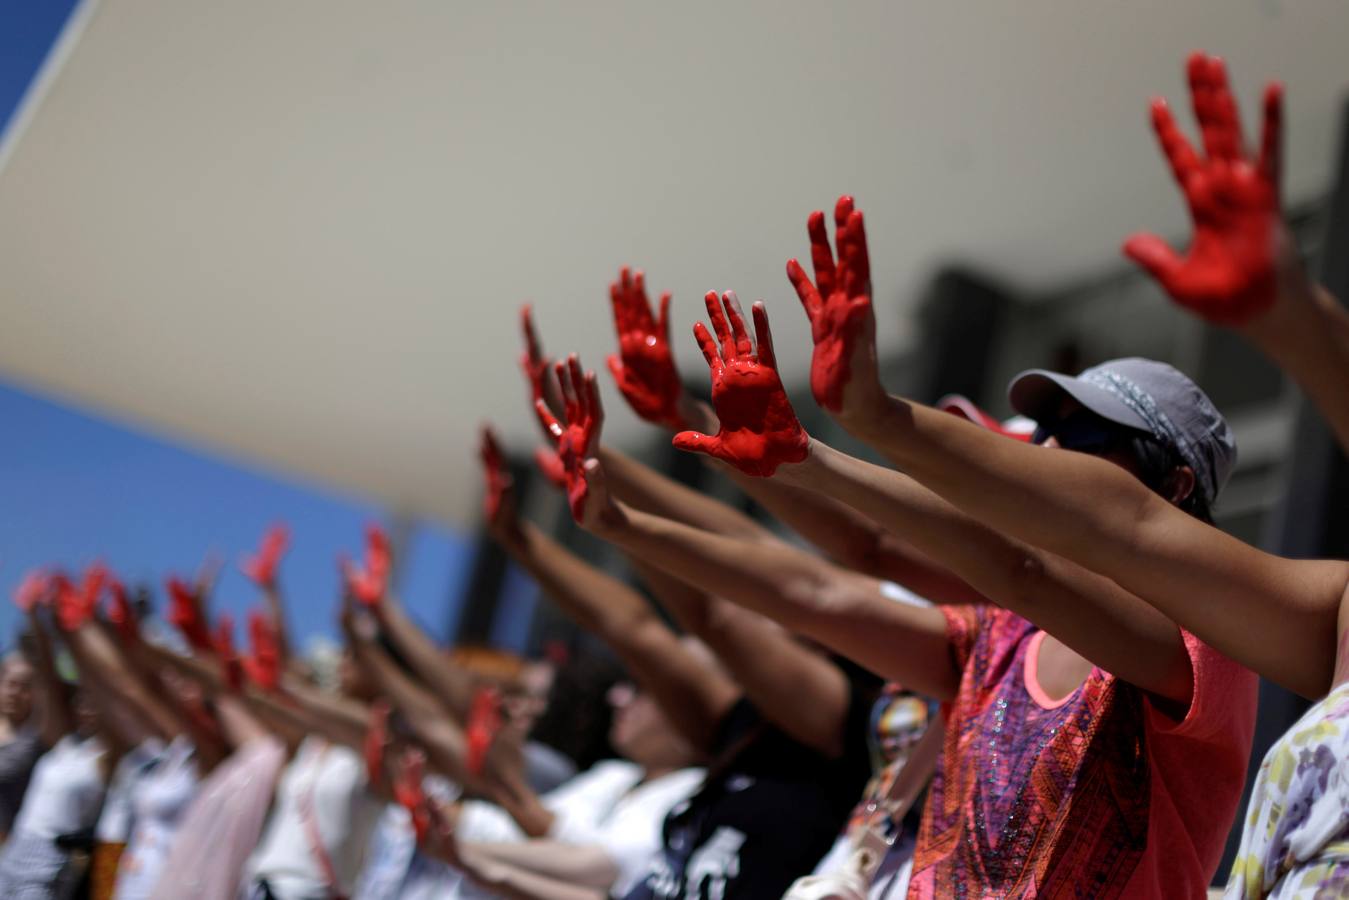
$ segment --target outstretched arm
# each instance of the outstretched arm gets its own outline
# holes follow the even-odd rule
[[[432,640],[410,617],[399,600],[388,593],[373,609],[384,633],[399,651],[425,687],[434,693],[446,712],[459,721],[466,721],[472,704],[475,682],[468,672],[450,662]]]
[[[1207,643],[1276,682],[1308,696],[1321,696],[1330,686],[1335,657],[1336,619],[1349,582],[1349,564],[1326,561],[1291,561],[1260,552],[1176,509],[1118,466],[1091,456],[1008,440],[948,414],[887,395],[879,380],[862,218],[849,202],[839,242],[842,278],[831,282],[839,287],[826,298],[793,261],[788,272],[813,322],[816,346],[811,388],[840,423],[914,478],[989,527],[1049,551],[1116,582]],[[839,304],[848,315],[829,310]]]
[[[66,635],[66,641],[81,670],[82,681],[96,687],[138,723],[138,734],[126,736],[133,746],[150,733],[168,741],[185,729],[171,708],[151,686],[142,680],[101,626],[91,619]]]
[[[941,602],[973,602],[979,599],[967,585],[860,513],[819,493],[805,491],[777,481],[754,478],[711,457],[706,457],[712,466],[735,482],[746,494],[841,565],[880,578],[895,581],[926,597]],[[609,367],[621,392],[637,416],[674,432],[693,428],[711,434],[719,430],[716,415],[708,405],[696,400],[684,390],[669,348],[669,293],[661,296],[659,319],[653,314],[640,270],[633,274],[625,267],[610,288],[620,353],[609,358]],[[744,539],[770,534],[745,517],[743,521],[727,521],[724,505],[691,490],[685,498],[665,492],[673,482],[605,446],[598,452],[615,495],[634,506],[661,516],[713,531],[732,530]],[[714,307],[718,302],[714,293],[704,300]],[[529,345],[537,353],[537,339]]]
[[[517,845],[525,855],[513,854],[507,859],[495,852],[505,846],[456,841],[450,836],[439,840],[431,839],[424,847],[430,854],[462,871],[474,882],[495,896],[517,900],[605,900],[609,895],[606,887],[591,885],[597,872],[582,867],[595,856],[592,848],[579,848],[533,840]],[[560,872],[548,871],[555,863]]]
[[[424,747],[434,767],[459,783],[466,784],[474,781],[465,764],[467,742],[463,731],[432,694],[410,677],[378,646],[372,629],[364,629],[352,623],[346,626],[349,645],[364,670],[378,688],[380,694],[388,699],[400,711]]]
[[[710,645],[765,717],[804,743],[828,754],[840,750],[839,727],[847,712],[849,696],[846,678],[835,664],[803,646],[759,615],[752,615],[711,597],[706,585],[695,583],[682,573],[666,569],[698,590],[684,593],[683,604],[699,609],[690,617],[708,627],[698,634]],[[585,448],[593,447],[603,416],[593,373],[584,377],[574,355],[565,370],[559,367],[558,378],[565,400],[569,424],[577,415],[592,431]],[[559,452],[568,467],[568,479],[582,483],[580,489],[569,491],[574,515],[586,501],[589,479],[574,472],[582,454]],[[726,528],[716,517],[707,516],[708,524]],[[784,682],[793,685],[795,698],[783,691]],[[643,559],[629,547],[623,547],[632,559]],[[789,670],[796,678],[784,678],[783,669]],[[697,515],[692,503],[683,504]],[[813,702],[801,702],[804,694]]]
[[[427,797],[423,789],[423,759],[418,751],[405,752],[395,779],[394,794],[410,814],[418,845],[427,854],[447,863],[496,896],[526,900],[603,900],[608,895],[603,886],[589,886],[589,882],[604,872],[604,853],[598,848],[566,846],[543,840],[531,840],[519,845],[527,850],[519,854],[496,853],[497,845],[460,842],[456,834],[457,809]],[[579,884],[573,880],[579,877],[585,879]]]
[[[488,485],[486,502],[489,527],[493,536],[520,566],[531,574],[548,596],[581,626],[604,640],[680,731],[696,747],[709,748],[721,718],[739,695],[739,689],[723,674],[706,666],[686,647],[634,589],[576,556],[529,522],[520,520],[516,514],[512,488],[493,436],[485,430],[483,440],[483,456]]]
[[[1349,313],[1324,287],[1314,284],[1305,272],[1292,235],[1282,216],[1280,192],[1282,153],[1282,85],[1273,82],[1265,89],[1263,131],[1258,156],[1245,151],[1238,113],[1222,60],[1196,51],[1187,65],[1195,112],[1203,136],[1204,156],[1199,155],[1180,131],[1165,100],[1157,97],[1152,104],[1152,124],[1192,217],[1195,234],[1183,258],[1156,235],[1141,233],[1129,237],[1123,252],[1150,273],[1178,304],[1211,322],[1236,329],[1294,377],[1328,421],[1342,448],[1349,448]]]
[[[834,662],[807,646],[770,618],[709,593],[686,576],[678,577],[629,555],[658,601],[690,632],[707,645],[764,718],[804,744],[831,756],[841,751],[841,728],[850,700],[847,678]]]
[[[595,459],[585,461],[580,524],[620,547],[633,558],[660,569],[703,592],[725,598],[821,642],[875,670],[937,697],[953,697],[957,679],[946,638],[944,617],[936,609],[921,609],[883,600],[876,580],[838,569],[822,559],[779,542],[741,541],[730,536],[712,533],[637,510],[610,498],[601,462]],[[799,706],[814,706],[823,714],[836,710],[837,691],[830,688],[828,679],[807,679],[806,684],[823,691],[818,703]],[[780,436],[780,442],[795,448],[795,438]]]
[[[956,572],[988,599],[1025,617],[1098,666],[1123,680],[1185,708],[1190,701],[1193,684],[1189,658],[1177,625],[1160,612],[1108,579],[1054,554],[1009,537],[980,523],[904,474],[853,458],[812,439],[810,455],[801,464],[781,466],[776,477],[836,497],[880,521]]]
[[[636,510],[608,497],[602,466],[595,460],[586,465],[591,494],[581,525],[633,555],[704,591],[711,592],[822,643],[886,677],[901,681],[921,692],[944,700],[953,697],[959,678],[950,657],[943,615],[936,609],[910,606],[884,599],[877,580],[840,569],[808,553],[783,545],[734,540]],[[795,703],[833,707],[833,703],[804,703],[797,692]]]

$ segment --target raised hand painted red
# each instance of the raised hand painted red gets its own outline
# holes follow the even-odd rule
[[[260,688],[269,692],[276,692],[280,689],[281,669],[281,659],[279,639],[272,621],[268,615],[255,610],[249,616],[250,655],[243,660],[243,667],[249,678]]]
[[[102,564],[96,563],[87,568],[79,588],[62,578],[56,604],[57,623],[62,630],[69,632],[76,631],[91,619],[97,607],[99,599],[110,577],[108,570]]]
[[[664,291],[659,300],[659,318],[654,317],[646,292],[643,271],[622,267],[618,281],[610,284],[610,294],[616,331],[619,339],[619,354],[608,356],[607,363],[620,391],[633,409],[644,420],[678,429],[686,426],[677,406],[683,391],[669,343],[669,309],[672,293]]]
[[[532,307],[526,303],[520,310],[521,326],[525,343],[525,349],[520,358],[520,364],[529,385],[531,401],[547,400],[547,380],[549,368],[552,364],[551,360],[543,354],[532,320]]]
[[[797,260],[792,258],[787,264],[787,274],[810,320],[814,345],[810,379],[812,392],[818,403],[835,413],[842,409],[844,388],[850,377],[850,358],[871,307],[871,289],[868,253],[862,212],[854,208],[853,198],[845,195],[837,201],[835,212],[837,261],[830,246],[823,211],[815,211],[807,218],[815,280],[813,284]]]
[[[490,426],[483,425],[481,432],[480,457],[483,465],[486,484],[484,500],[484,513],[488,524],[496,523],[504,508],[508,503],[508,494],[512,486],[513,481],[506,467],[505,461],[493,431]]]
[[[577,356],[572,353],[566,364],[558,363],[554,369],[562,391],[565,425],[552,414],[542,400],[536,401],[535,406],[539,421],[555,442],[556,451],[563,467],[570,509],[575,519],[580,520],[586,491],[586,484],[581,468],[584,461],[597,447],[603,416],[594,372],[583,373]]]
[[[391,567],[391,553],[387,537],[379,526],[372,524],[366,528],[366,550],[364,568],[343,557],[340,564],[348,590],[357,600],[370,607],[378,606],[387,591],[387,582]]]
[[[1201,158],[1178,128],[1165,100],[1158,98],[1152,102],[1152,121],[1160,144],[1186,200],[1194,226],[1193,238],[1184,257],[1179,257],[1163,239],[1149,232],[1132,235],[1124,245],[1124,253],[1154,276],[1175,301],[1211,321],[1228,325],[1241,324],[1271,307],[1278,296],[1276,253],[1281,226],[1280,189],[1282,110],[1282,86],[1272,82],[1265,90],[1263,134],[1258,159],[1251,159],[1244,147],[1238,114],[1222,60],[1197,51],[1188,58],[1188,74],[1195,115],[1201,130],[1205,155]]]
[[[178,629],[193,650],[211,651],[212,642],[208,627],[201,615],[195,590],[178,576],[170,576],[165,583],[170,600],[167,620]]]
[[[808,439],[793,411],[778,374],[767,315],[762,302],[755,302],[752,311],[758,343],[757,353],[749,337],[734,293],[727,291],[719,302],[715,291],[705,295],[706,308],[721,346],[719,351],[702,322],[694,325],[694,333],[711,371],[713,405],[720,422],[720,430],[715,437],[686,430],[675,435],[672,443],[679,449],[706,453],[721,459],[752,476],[769,477],[780,464],[799,462],[807,456]]]
[[[212,640],[213,647],[221,666],[223,679],[227,689],[237,693],[243,689],[243,672],[241,663],[234,644],[234,620],[230,614],[223,612],[218,616]]]
[[[32,611],[38,604],[47,602],[55,583],[50,573],[42,569],[36,569],[27,573],[15,590],[13,597],[14,604],[25,613]]]
[[[549,405],[550,401],[548,379],[552,361],[543,353],[533,325],[531,307],[527,304],[521,307],[521,325],[525,343],[525,352],[521,355],[520,364],[529,385],[531,402]],[[564,466],[554,450],[542,447],[534,451],[535,464],[543,476],[556,487],[564,490],[567,484]]]
[[[114,627],[123,645],[130,645],[136,641],[139,633],[136,618],[128,599],[124,585],[117,578],[113,577],[109,581],[109,603],[107,609],[107,619]]]
[[[284,524],[278,524],[269,529],[264,536],[258,552],[255,556],[246,556],[241,562],[241,569],[245,575],[261,587],[270,588],[275,587],[278,564],[289,544],[289,530]]]
[[[502,724],[500,709],[500,697],[496,689],[490,686],[482,686],[475,691],[466,730],[467,747],[466,758],[466,767],[471,774],[479,775],[483,772],[487,754]]]
[[[367,729],[364,744],[364,753],[368,780],[371,785],[380,785],[384,783],[384,756],[389,743],[388,723],[391,710],[387,701],[380,699],[371,704]]]
[[[409,749],[403,754],[394,785],[395,798],[410,814],[417,842],[421,844],[426,838],[431,822],[431,813],[422,787],[425,765],[425,756],[419,751]]]

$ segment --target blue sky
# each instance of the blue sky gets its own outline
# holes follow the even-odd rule
[[[0,419],[6,426],[0,448],[0,581],[8,597],[24,573],[32,567],[55,564],[74,569],[100,558],[129,583],[149,581],[160,595],[167,572],[192,573],[208,551],[218,552],[226,562],[213,609],[230,609],[237,617],[261,598],[236,566],[240,555],[255,548],[265,528],[279,520],[292,528],[292,544],[281,570],[291,626],[297,640],[312,634],[337,635],[334,614],[338,585],[335,557],[340,550],[361,553],[364,524],[381,518],[379,507],[291,483],[129,430],[11,387],[0,385]],[[404,555],[400,592],[410,610],[437,639],[446,639],[456,618],[475,549],[473,542],[453,530],[419,525]],[[8,645],[19,616],[10,603],[0,604],[0,635]],[[515,632],[508,627],[498,635],[504,643],[515,644]]]
[[[37,70],[70,14],[77,4],[74,0],[0,0],[0,135],[4,134],[5,126],[24,94],[31,79]]]

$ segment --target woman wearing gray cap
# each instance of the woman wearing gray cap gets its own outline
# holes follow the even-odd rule
[[[1255,678],[1097,570],[1035,547],[957,508],[920,484],[925,472],[908,466],[908,475],[848,457],[803,433],[776,375],[765,308],[755,304],[756,353],[731,295],[722,310],[711,296],[707,308],[723,349],[699,332],[712,371],[719,435],[677,435],[675,445],[712,453],[736,465],[835,498],[866,514],[954,573],[989,601],[979,605],[920,607],[865,597],[839,576],[806,592],[786,585],[764,613],[944,702],[945,747],[923,811],[908,897],[1071,895],[1087,886],[1092,897],[1202,896],[1216,868],[1243,787],[1255,712]],[[1206,506],[1230,462],[1230,443],[1220,419],[1189,414],[1197,389],[1173,369],[1148,361],[1122,360],[1064,384],[1121,422],[1093,413],[1047,373],[1029,373],[1025,383],[1044,405],[1044,441],[1086,452],[1063,453],[1032,446],[934,409],[931,429],[975,433],[995,456],[1007,447],[1053,462],[1096,454],[1118,464],[1107,466],[1162,503],[1183,503],[1197,490]],[[811,380],[823,406],[842,398],[836,412],[859,434],[893,457],[888,423],[867,424],[883,407],[862,407],[851,388],[866,364],[856,362],[838,394],[830,394],[829,378]],[[669,529],[643,545],[656,565],[684,540]],[[828,331],[816,328],[816,373],[838,372],[839,355],[818,349]],[[753,548],[737,547],[719,571],[753,558]],[[619,506],[611,520],[626,520],[629,533],[642,521]],[[821,271],[830,248],[815,246],[812,255]],[[826,325],[848,317],[820,311],[808,303]],[[1160,424],[1146,431],[1135,405]],[[859,222],[845,200],[844,223]],[[812,216],[812,243],[824,234]],[[599,506],[604,485],[589,484]],[[865,327],[870,325],[870,299],[864,299]],[[587,462],[592,479],[603,467]],[[1039,514],[1022,504],[1020,516]]]

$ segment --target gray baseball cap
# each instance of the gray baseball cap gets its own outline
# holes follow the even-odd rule
[[[1014,410],[1038,421],[1053,421],[1065,394],[1104,419],[1148,434],[1175,451],[1195,473],[1197,489],[1211,506],[1230,475],[1237,458],[1236,444],[1226,422],[1203,391],[1185,375],[1167,364],[1143,358],[1115,359],[1085,370],[1075,377],[1038,369],[1025,371],[1012,378],[1007,395]]]

